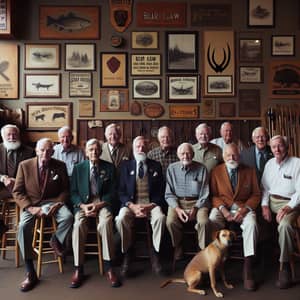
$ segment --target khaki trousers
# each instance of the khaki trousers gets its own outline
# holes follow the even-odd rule
[[[280,256],[279,261],[282,262],[287,262],[290,260],[290,256],[294,251],[294,241],[293,243],[294,230],[292,225],[293,223],[299,215],[300,211],[299,210],[295,210],[288,214],[289,215],[284,216],[278,226],[279,240],[278,240],[280,248]],[[289,202],[286,200],[276,199],[271,196],[270,197],[270,208],[273,213],[277,214],[280,208],[284,207]]]
[[[85,251],[85,245],[87,237],[88,229],[88,217],[86,217],[83,210],[79,210],[74,217],[75,218],[73,226],[72,239],[72,243],[74,258],[74,265],[77,266],[83,265],[84,261]],[[113,260],[114,254],[114,250],[113,227],[113,217],[109,210],[105,207],[99,210],[98,216],[99,222],[97,229],[97,231],[100,236],[102,240],[102,249],[103,259],[109,261]]]
[[[121,248],[123,253],[125,254],[132,245],[133,241],[133,229],[135,216],[131,210],[126,207],[122,207],[119,212],[115,219],[116,223],[116,227],[121,237]],[[159,206],[155,206],[151,211],[149,218],[150,218],[150,222],[152,229],[152,238],[153,246],[156,252],[159,252],[162,238],[165,229],[166,217]]]
[[[196,221],[195,229],[198,235],[198,244],[200,249],[204,249],[209,242],[210,238],[210,229],[208,217],[208,208],[204,207],[197,210]],[[173,247],[177,247],[181,245],[183,234],[183,224],[178,217],[176,212],[174,208],[169,207],[168,210],[166,225],[170,234],[172,242]],[[189,201],[183,200],[179,200],[180,207],[188,213],[194,206],[196,202],[193,200]]]

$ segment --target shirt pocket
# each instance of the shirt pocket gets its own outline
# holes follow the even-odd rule
[[[188,186],[188,191],[189,189],[191,193],[191,196],[194,197],[198,197],[198,196],[200,192],[201,186],[201,182],[194,180],[193,179],[190,186],[190,190],[189,188]]]

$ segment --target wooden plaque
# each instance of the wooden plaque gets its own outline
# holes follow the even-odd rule
[[[185,119],[197,119],[199,116],[199,109],[198,105],[170,105],[169,108],[169,114],[170,118]]]

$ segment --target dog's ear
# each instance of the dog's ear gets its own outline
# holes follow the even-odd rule
[[[230,233],[234,240],[236,240],[237,236],[236,237],[236,232],[232,231],[230,231]]]
[[[219,229],[218,231],[214,231],[212,235],[213,235],[212,238],[213,236],[213,240],[218,239],[219,241],[220,233],[221,232]]]

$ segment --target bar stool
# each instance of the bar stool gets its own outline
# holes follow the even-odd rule
[[[1,214],[4,224],[8,226],[8,231],[2,235],[1,243],[1,247],[0,247],[2,259],[6,259],[6,251],[15,251],[15,266],[19,268],[19,248],[17,238],[17,228],[18,226],[20,213],[19,208],[13,198],[9,198],[4,200],[3,201],[1,209]]]
[[[33,237],[33,244],[32,242],[34,252],[37,254],[37,277],[40,278],[41,274],[42,264],[58,263],[59,272],[63,274],[63,268],[62,257],[56,256],[55,252],[49,245],[51,237],[56,231],[57,227],[56,221],[54,216],[42,216],[36,218],[35,223]],[[43,260],[43,256],[47,254],[54,254],[54,259],[50,260]]]
[[[135,218],[135,226],[134,224],[135,232],[134,230],[135,238],[135,243],[136,253],[137,251],[138,245],[136,244],[142,244],[144,241],[144,251],[146,247],[146,251],[136,254],[137,259],[138,258],[149,258],[149,256],[151,260],[151,252],[153,247],[152,240],[152,230],[150,224],[150,222],[148,218]],[[148,254],[144,253],[148,251]]]

